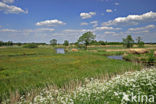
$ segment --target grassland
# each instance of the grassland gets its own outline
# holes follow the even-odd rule
[[[33,89],[39,88],[43,88],[48,85],[55,85],[59,87],[62,87],[66,85],[70,82],[75,80],[79,80],[82,81],[86,78],[96,77],[102,75],[112,75],[125,72],[125,71],[134,70],[140,70],[140,66],[139,65],[134,63],[128,62],[122,60],[118,60],[108,59],[105,55],[110,54],[108,55],[115,54],[120,54],[122,53],[99,51],[95,52],[85,51],[84,50],[76,52],[71,52],[64,54],[56,54],[53,48],[48,46],[49,47],[42,47],[33,49],[29,49],[18,47],[0,48],[0,99],[2,100],[6,98],[11,94],[17,91],[18,91],[19,94],[23,95],[29,92]]]
[[[40,93],[34,98],[33,103],[38,104],[52,104],[50,103],[57,104],[154,104],[156,103],[155,96],[156,98],[155,92],[156,94],[156,68],[147,68],[149,69],[144,69],[140,71],[128,72],[125,73],[121,75],[119,75],[108,80],[104,79],[86,79],[84,84],[71,91],[66,91],[62,89],[46,88],[40,91]],[[22,97],[20,103],[32,103],[32,101],[29,102],[29,101],[23,98]]]

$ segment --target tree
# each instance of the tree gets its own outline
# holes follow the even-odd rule
[[[51,41],[50,39],[50,44],[53,46],[57,45],[57,40],[56,39],[52,39]]]
[[[69,41],[67,40],[65,40],[63,44],[66,46],[69,46]]]
[[[3,46],[3,41],[0,41],[0,46]]]
[[[129,48],[133,47],[134,41],[132,37],[130,36],[132,35],[128,35],[124,40],[123,38],[123,45],[128,48]]]
[[[17,45],[20,46],[23,44],[19,42],[18,41]]]
[[[6,41],[7,46],[12,46],[13,44],[13,42],[12,41],[8,41],[7,43]]]
[[[141,37],[139,37],[141,36],[137,37],[136,41],[137,39],[137,43],[138,47],[141,47],[139,48],[144,47],[144,42],[143,42]]]
[[[95,39],[96,36],[91,32],[87,32],[85,33],[81,36],[79,37],[78,42],[80,44],[84,44],[86,49],[87,49],[87,47],[91,42],[91,41]]]
[[[107,44],[103,41],[99,41],[100,45],[105,45]]]

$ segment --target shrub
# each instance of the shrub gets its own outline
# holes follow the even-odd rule
[[[38,45],[34,43],[29,43],[31,44],[26,44],[22,47],[25,48],[38,48]]]
[[[154,51],[152,50],[149,54],[149,56],[147,62],[149,66],[153,66],[154,62],[155,62]]]

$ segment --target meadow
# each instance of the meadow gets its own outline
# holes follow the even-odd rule
[[[102,51],[103,48],[102,48],[96,52],[92,51],[80,50],[77,52],[68,52],[65,54],[56,54],[56,53],[53,47],[49,46],[43,46],[41,47],[32,49],[19,47],[8,47],[0,48],[0,101],[5,101],[3,100],[9,99],[13,102],[18,100],[20,96],[25,95],[34,90],[35,89],[40,89],[45,88],[45,87],[50,85],[55,86],[59,88],[66,88],[64,87],[69,86],[74,88],[74,84],[71,86],[71,82],[75,82],[80,81],[83,83],[85,78],[96,78],[102,76],[106,76],[110,77],[114,75],[120,74],[129,71],[140,70],[140,64],[129,62],[122,60],[116,60],[107,58],[107,55],[123,54],[123,52],[110,52]]]

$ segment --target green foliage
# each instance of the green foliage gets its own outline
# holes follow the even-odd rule
[[[50,39],[50,44],[53,46],[57,45],[57,40],[56,39],[52,39],[51,41]]]
[[[0,41],[0,46],[12,46],[13,44],[13,42],[11,41],[6,42]]]
[[[130,54],[124,55],[123,59],[124,58],[126,60],[134,62],[144,63],[144,65],[149,66],[153,66],[154,65],[156,61],[156,57],[154,57],[154,52],[152,49],[149,53],[141,54]]]
[[[133,47],[134,41],[132,37],[130,36],[132,35],[128,35],[124,40],[123,38],[123,43],[124,47],[129,48]]]
[[[137,37],[137,44],[139,48],[140,48],[144,47],[144,43],[141,38],[142,37]]]
[[[96,36],[91,32],[88,32],[84,33],[80,38],[79,36],[78,43],[80,44],[84,44],[86,48],[87,48],[87,47],[91,42],[91,41],[95,39]]]
[[[99,41],[99,44],[101,45],[105,45],[107,44],[103,41]]]
[[[23,44],[19,42],[15,44],[19,45],[17,46],[21,46]]]
[[[18,90],[20,94],[23,94],[27,92],[31,91],[31,89],[41,88],[45,87],[46,84],[54,84],[60,87],[75,79],[82,80],[87,77],[95,77],[98,75],[106,75],[109,73],[111,74],[123,72],[130,70],[136,70],[140,67],[132,63],[123,61],[115,60],[108,59],[108,58],[102,55],[96,54],[91,53],[87,51],[78,52],[74,53],[68,53],[64,55],[60,55],[55,53],[55,51],[51,48],[31,48],[33,49],[25,48],[21,48],[17,47],[19,48],[5,48],[2,50],[0,50],[0,68],[6,70],[0,71],[0,96],[1,98],[9,95],[9,93],[14,92]],[[35,55],[23,55],[23,53],[28,54],[34,53],[33,54]]]
[[[23,48],[38,48],[38,45],[34,43],[28,43],[24,45]]]
[[[148,57],[147,61],[149,66],[153,65],[155,61],[154,52],[154,50],[151,50]]]
[[[69,41],[67,40],[65,40],[63,44],[63,45],[68,46],[69,46]]]
[[[124,43],[122,42],[106,42],[106,45],[122,45]]]
[[[0,46],[3,46],[3,41],[0,41]]]

